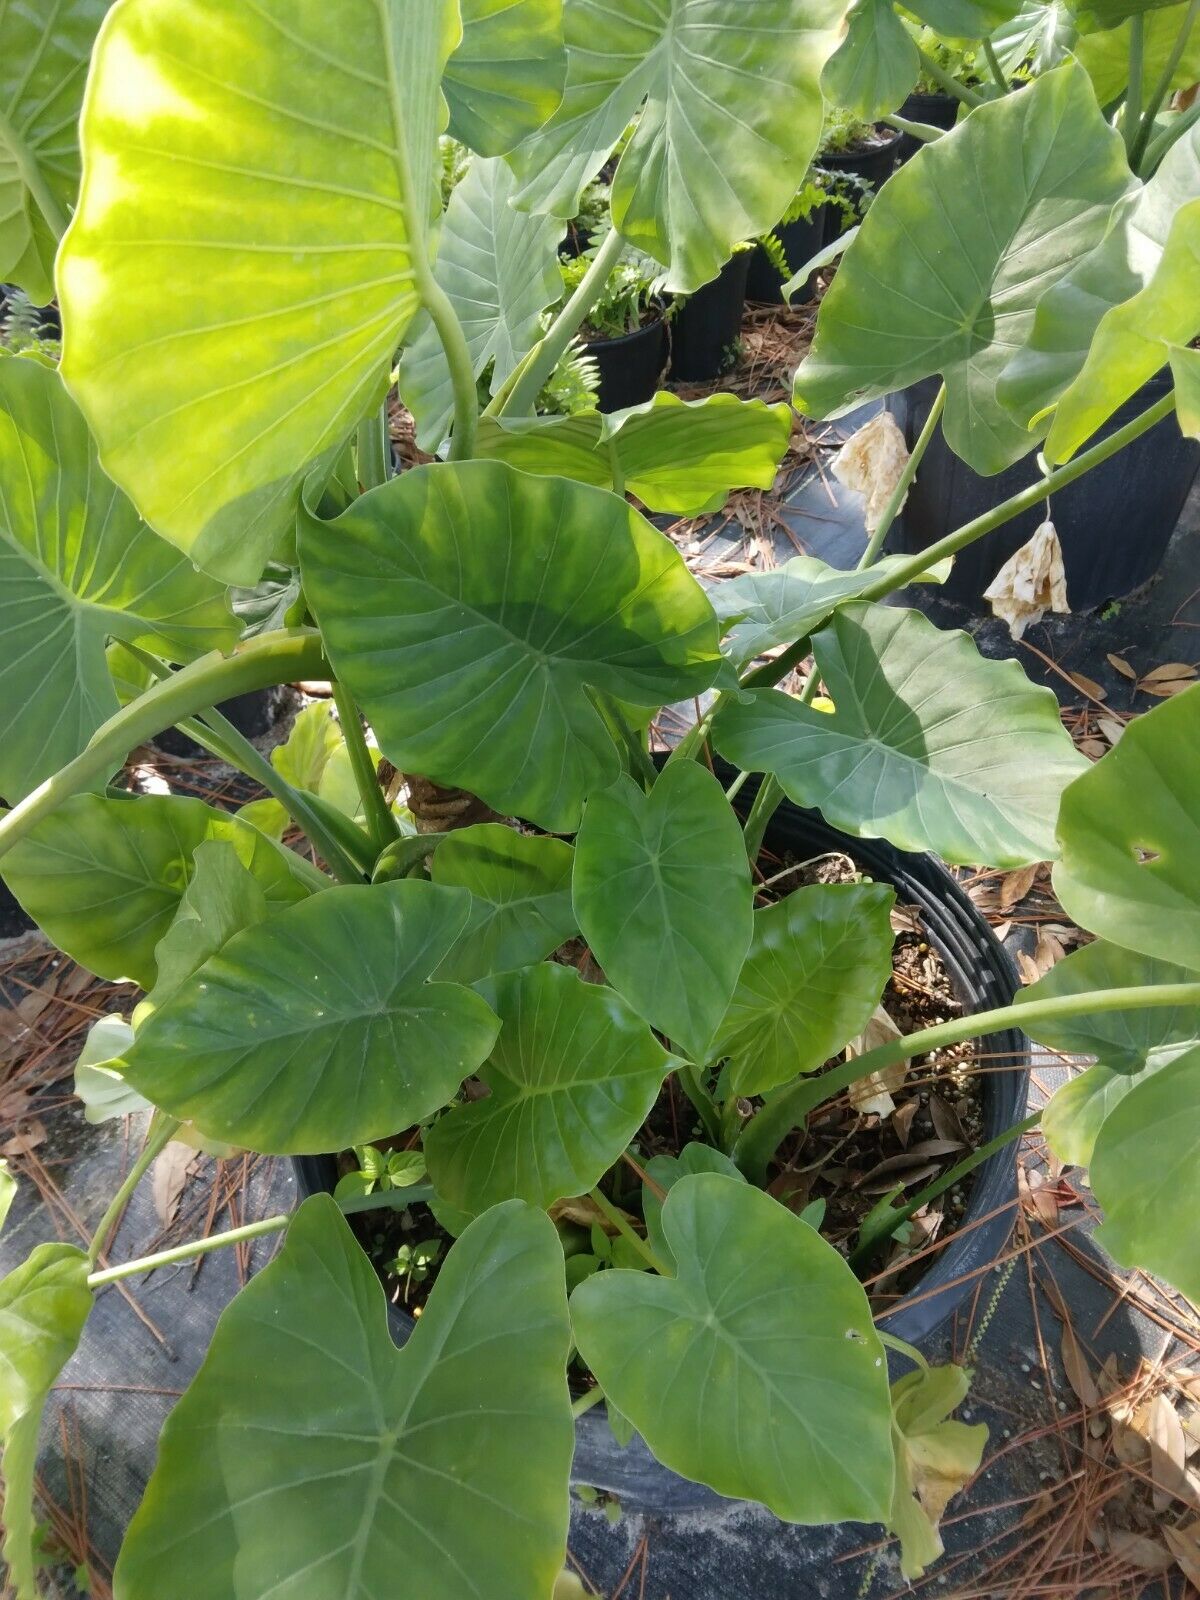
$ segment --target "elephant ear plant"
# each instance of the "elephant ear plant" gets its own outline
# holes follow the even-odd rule
[[[912,1055],[1012,1026],[1097,1062],[1049,1103],[1045,1132],[1065,1159],[1090,1163],[1112,1253],[1198,1297],[1200,1015],[1200,689],[1162,705],[1093,770],[1070,746],[1052,695],[886,596],[1116,450],[1174,408],[1173,393],[1105,442],[1074,453],[1151,361],[1196,384],[1178,276],[1196,205],[1173,162],[1138,180],[1077,65],[979,107],[881,189],[824,303],[796,400],[821,415],[940,371],[950,443],[985,471],[1005,466],[1049,430],[1045,479],[917,558],[878,557],[883,533],[849,574],[807,559],[705,593],[643,512],[712,509],[736,486],[769,484],[790,436],[788,409],[727,397],[541,420],[529,411],[628,241],[657,259],[669,289],[691,292],[782,214],[808,167],[822,124],[821,76],[845,21],[843,0],[335,0],[117,0],[95,37],[76,151],[68,133],[100,7],[64,0],[41,32],[5,20],[3,63],[55,116],[4,114],[5,271],[45,297],[53,234],[65,339],[61,372],[38,356],[0,356],[1,872],[52,941],[97,974],[135,979],[147,998],[91,1038],[78,1078],[90,1118],[149,1110],[147,1142],[85,1249],[44,1244],[0,1284],[0,1413],[9,1572],[20,1600],[34,1596],[32,1485],[40,1411],[101,1290],[117,1279],[256,1235],[283,1233],[282,1249],[226,1309],[201,1370],[165,1425],[156,1467],[115,1569],[118,1600],[369,1599],[404,1581],[428,1599],[549,1600],[565,1551],[574,1415],[603,1399],[668,1468],[800,1523],[883,1522],[915,1573],[941,1548],[918,1494],[931,1450],[964,1481],[980,1461],[982,1432],[948,1420],[967,1375],[915,1364],[894,1386],[859,1276],[908,1212],[879,1206],[847,1259],[766,1191],[780,1143],[819,1104]],[[754,865],[768,818],[784,793],[853,835],[1003,869],[1050,859],[1065,908],[1098,938],[1012,1005],[896,1039],[817,1073],[868,1025],[890,972],[892,890],[871,881],[803,887],[756,911]],[[363,1147],[405,1132],[428,1181],[370,1182],[160,1256],[106,1265],[106,1247],[131,1190],[169,1139],[290,1156]],[[456,1234],[410,1341],[392,1346],[380,1284],[344,1214],[409,1204],[420,1192]],[[236,813],[111,786],[133,746],[173,724],[261,782],[272,798]],[[212,707],[246,689],[330,677],[339,721],[319,713],[268,763]],[[693,1106],[703,1136],[642,1183],[639,1214],[613,1202],[610,1183],[672,1074]],[[542,329],[563,221],[618,144],[609,230],[570,300]],[[412,837],[381,785],[363,721],[397,771],[473,797],[498,820]],[[391,476],[383,408],[398,354],[400,384],[445,459]],[[603,1269],[569,1275],[551,1210],[566,1201],[607,1224]],[[658,707],[712,694],[702,721],[659,770],[644,735]],[[710,748],[764,779],[744,817],[711,771]],[[438,137],[447,128],[475,154],[442,216]],[[605,982],[547,958],[581,934]],[[773,687],[812,652],[816,665],[798,699]],[[318,866],[279,842],[284,815],[309,839]],[[572,1400],[572,1348],[592,1380]],[[833,713],[807,704],[823,681]]]

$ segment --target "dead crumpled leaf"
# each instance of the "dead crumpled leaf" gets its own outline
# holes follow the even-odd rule
[[[1002,567],[984,593],[995,614],[1007,623],[1012,637],[1019,640],[1028,626],[1041,620],[1046,612],[1070,613],[1060,544],[1053,522],[1047,519],[1036,530],[1032,537]]]
[[[870,1073],[849,1088],[849,1100],[854,1109],[862,1115],[874,1114],[882,1119],[891,1115],[897,1109],[890,1091],[902,1086],[909,1063],[902,1061],[888,1068]],[[861,1035],[846,1046],[847,1057],[853,1059],[876,1047],[899,1037],[901,1031],[880,1004]]]
[[[197,1151],[189,1145],[172,1139],[155,1159],[151,1171],[153,1200],[160,1222],[166,1227],[176,1218],[187,1181],[199,1162]]]
[[[865,496],[864,520],[867,533],[873,534],[909,460],[909,455],[901,429],[890,412],[880,411],[847,440],[832,463],[832,471],[836,479],[845,486]]]

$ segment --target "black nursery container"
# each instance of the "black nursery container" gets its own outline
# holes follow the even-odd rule
[[[696,382],[715,378],[733,363],[740,332],[752,253],[742,249],[729,258],[716,277],[689,296],[676,310],[670,324],[671,356],[669,378],[675,382]]]
[[[943,93],[924,94],[912,93],[899,108],[898,115],[906,120],[925,123],[947,131],[955,126],[961,102],[954,96]],[[907,162],[922,147],[923,141],[911,135],[901,133],[898,149],[898,165]]]
[[[661,314],[656,314],[653,319],[632,332],[613,339],[588,340],[583,347],[597,362],[599,380],[598,409],[607,413],[644,403],[653,397],[659,386],[667,358],[667,329]]]
[[[280,691],[276,688],[265,688],[238,695],[218,704],[216,708],[236,729],[248,738],[253,738],[266,732],[274,722]],[[154,736],[151,742],[157,749],[174,756],[193,759],[206,756],[207,752],[188,735],[177,728],[170,728]]]
[[[809,217],[778,225],[772,231],[781,244],[792,275],[822,248],[827,224],[826,215],[829,208],[822,204],[815,206]],[[782,288],[785,281],[779,274],[761,245],[757,245],[750,259],[745,297],[752,302],[775,304],[783,302]],[[807,280],[791,297],[791,305],[801,305],[812,300],[815,293],[815,274],[810,274]]]
[[[872,878],[895,885],[901,903],[915,905],[967,1012],[1003,1006],[1019,988],[1015,967],[980,914],[947,871],[930,856],[901,852],[882,841],[852,839],[826,823],[819,814],[783,803],[768,826],[764,846],[776,855],[803,859],[831,850],[846,851]],[[980,1275],[1001,1252],[1011,1230],[1016,1189],[1016,1144],[1015,1140],[981,1164],[958,1232],[952,1237],[914,1289],[880,1320],[889,1333],[916,1345],[927,1344],[940,1326],[974,1294]],[[577,1419],[572,1481],[615,1493],[629,1512],[687,1512],[730,1503],[706,1487],[682,1478],[660,1464],[636,1434],[627,1447],[618,1447],[600,1405]],[[1012,1072],[991,1072],[983,1075],[983,1141],[994,1138],[1025,1116],[1028,1072],[1016,1067]],[[334,1156],[294,1158],[293,1164],[300,1196],[332,1191],[337,1178]],[[983,1040],[981,1048],[1018,1061],[1024,1057],[1028,1041],[1014,1029]],[[391,1304],[387,1310],[393,1338],[402,1345],[413,1329],[413,1319]],[[737,809],[744,815],[758,789],[758,779],[750,779],[737,796]],[[726,783],[735,775],[727,763],[717,762],[717,773]]]
[[[1200,466],[1200,442],[1185,438],[1172,414],[1115,455],[1051,496],[1051,514],[1062,546],[1069,604],[1074,612],[1093,610],[1130,594],[1155,576]],[[906,503],[889,540],[889,549],[916,553],[1037,481],[1036,451],[994,477],[979,477],[949,449],[939,426],[927,450]],[[959,553],[938,598],[968,606],[983,614],[989,609],[981,596],[1003,564],[1028,540],[1046,515],[1043,502]],[[933,378],[915,385],[889,400],[911,449],[928,414],[940,380]],[[1131,421],[1167,392],[1171,380],[1165,370],[1146,383],[1097,433],[1095,443]]]
[[[882,124],[878,131],[888,136],[880,144],[842,152],[819,154],[816,164],[833,175],[844,174],[870,184],[874,193],[878,192],[896,167],[902,135]],[[853,224],[840,207],[828,204],[825,208],[826,220],[825,243],[832,243]],[[854,193],[851,197],[857,203],[862,195]]]

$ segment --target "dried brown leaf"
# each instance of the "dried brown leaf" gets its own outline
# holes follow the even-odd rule
[[[172,1139],[154,1161],[151,1171],[152,1192],[156,1212],[162,1225],[167,1226],[175,1219],[188,1178],[198,1163],[197,1153],[193,1148]]]
[[[1167,1545],[1187,1580],[1196,1588],[1200,1590],[1200,1519],[1179,1529],[1166,1524],[1162,1530]]]
[[[1040,863],[1035,863],[1005,874],[1000,881],[999,892],[999,904],[1002,911],[1010,911],[1026,897],[1036,880],[1040,869]]]
[[[1141,688],[1177,680],[1191,681],[1197,679],[1197,668],[1192,664],[1181,662],[1170,662],[1159,666],[1142,676],[1138,683]]]
[[[1111,746],[1115,746],[1123,736],[1127,725],[1113,718],[1103,717],[1097,717],[1097,725]]]
[[[1166,1572],[1173,1563],[1172,1553],[1164,1545],[1144,1535],[1118,1528],[1110,1531],[1110,1547],[1114,1555],[1143,1571],[1154,1573]]]
[[[1100,1392],[1087,1364],[1086,1359],[1072,1328],[1065,1324],[1063,1331],[1061,1350],[1062,1362],[1069,1384],[1086,1409],[1097,1408],[1101,1402]]]
[[[1164,1392],[1153,1397],[1149,1407],[1148,1428],[1152,1477],[1155,1485],[1153,1499],[1155,1510],[1164,1512],[1174,1500],[1182,1500],[1200,1510],[1186,1472],[1187,1447],[1182,1424],[1169,1397]]]
[[[911,1098],[898,1107],[892,1117],[891,1124],[902,1146],[907,1149],[912,1124],[919,1106],[918,1100]]]
[[[1083,693],[1094,700],[1101,701],[1106,699],[1107,693],[1103,686],[1095,680],[1078,671],[1068,673],[1069,678]]]
[[[1032,536],[1000,569],[983,594],[995,615],[1005,621],[1013,638],[1020,639],[1028,626],[1039,621],[1047,611],[1070,613],[1061,547],[1053,522],[1047,519],[1037,528]]]
[[[1135,669],[1123,658],[1113,653],[1107,653],[1106,658],[1109,663],[1117,672],[1131,680],[1136,681],[1138,675]]]

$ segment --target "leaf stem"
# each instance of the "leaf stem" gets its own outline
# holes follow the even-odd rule
[[[358,707],[341,681],[333,679],[331,685],[336,708],[368,830],[377,855],[398,837],[400,830],[383,794],[367,744]]]
[[[358,480],[363,492],[381,486],[389,476],[389,452],[387,402],[386,395],[381,405],[361,420],[358,426],[356,440],[357,470]]]
[[[1180,27],[1161,75],[1146,101],[1139,130],[1130,157],[1130,164],[1141,177],[1146,175],[1142,170],[1155,119],[1162,104],[1170,90],[1172,81],[1181,61],[1189,39],[1200,13],[1200,0],[1190,0],[1188,10]]]
[[[562,307],[528,360],[521,368],[506,398],[490,415],[518,417],[531,412],[538,395],[589,311],[599,298],[606,282],[624,251],[626,242],[615,228],[611,227],[574,292]]]
[[[932,143],[950,130],[927,123],[906,118],[894,113],[879,119],[888,125],[924,143]]]
[[[1139,166],[1139,173],[1144,176],[1153,173],[1174,143],[1192,128],[1200,118],[1200,99],[1197,99],[1187,110],[1178,114],[1150,143]]]
[[[687,1098],[699,1116],[703,1127],[714,1147],[721,1148],[723,1144],[720,1112],[715,1100],[705,1087],[702,1081],[699,1068],[691,1062],[680,1060],[676,1070],[676,1076]]]
[[[571,1403],[571,1415],[577,1419],[605,1399],[604,1390],[598,1384]]]
[[[589,1198],[602,1214],[646,1261],[653,1270],[661,1275],[668,1276],[666,1269],[654,1253],[647,1241],[634,1230],[622,1212],[612,1204],[597,1186],[590,1193]]]
[[[911,1361],[922,1370],[929,1371],[929,1363],[923,1354],[917,1347],[902,1339],[876,1326],[876,1335],[884,1346],[902,1355]]]
[[[1006,95],[1011,92],[1011,86],[1003,70],[995,51],[994,46],[990,38],[984,37],[982,41],[983,51],[994,80],[1002,95]]]
[[[855,570],[862,570],[875,564],[892,525],[915,478],[917,470],[935,432],[945,407],[946,397],[946,385],[943,381],[931,406],[926,420],[898,481],[882,512],[878,523]]]
[[[66,214],[48,185],[26,140],[13,126],[6,116],[0,111],[0,141],[10,153],[21,180],[28,190],[56,240],[61,240],[69,223]]]
[[[88,1249],[88,1261],[92,1267],[104,1251],[109,1236],[120,1217],[131,1195],[144,1174],[180,1127],[179,1120],[165,1116],[156,1110],[143,1148],[101,1218]]]
[[[1144,16],[1140,11],[1131,16],[1128,55],[1128,82],[1122,119],[1122,130],[1127,153],[1132,167],[1141,131],[1142,117],[1144,63]]]
[[[191,663],[147,691],[104,723],[81,753],[0,818],[0,856],[72,795],[110,777],[136,745],[225,699],[249,691],[306,678],[328,678],[330,674],[319,633],[309,627],[268,632],[238,646],[229,656],[214,651]]]
[[[752,866],[757,860],[769,822],[786,796],[783,788],[773,774],[767,772],[764,776],[746,819],[743,830],[747,856]],[[800,705],[811,705],[821,678],[815,663],[797,700]]]
[[[744,1130],[734,1152],[738,1166],[753,1181],[761,1183],[780,1143],[815,1107],[869,1076],[916,1056],[1006,1029],[1027,1027],[1030,1023],[1071,1018],[1100,1012],[1200,1005],[1200,982],[1138,987],[1124,987],[1022,1002],[960,1017],[882,1044],[826,1072],[797,1079],[773,1092]]]
[[[978,106],[984,102],[984,97],[956,80],[925,52],[918,47],[922,74],[935,82],[946,92],[971,108]]]

